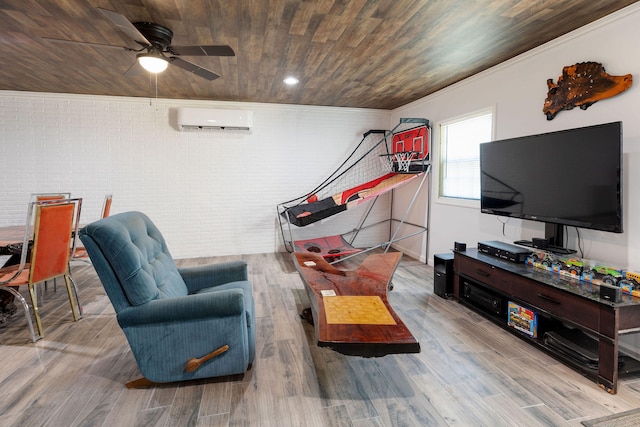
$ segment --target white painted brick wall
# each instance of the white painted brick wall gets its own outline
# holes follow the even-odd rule
[[[233,103],[26,93],[22,92],[0,92],[0,156],[2,168],[2,189],[0,193],[0,226],[24,223],[27,202],[32,192],[70,191],[74,196],[83,198],[83,223],[98,219],[104,195],[110,192],[114,195],[112,213],[138,209],[149,215],[162,231],[175,258],[269,252],[282,250],[275,205],[312,189],[337,167],[369,129],[389,128],[389,111],[266,104]],[[251,134],[177,132],[176,111],[179,106],[250,109],[254,111],[254,126]]]

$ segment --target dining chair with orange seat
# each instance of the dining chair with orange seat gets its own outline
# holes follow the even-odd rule
[[[86,250],[79,240],[76,235],[73,242],[71,261],[79,261],[91,264],[89,256]],[[112,203],[112,194],[107,194],[104,200],[100,218],[98,219],[103,219],[109,216]]]
[[[24,238],[20,263],[15,265],[0,269],[0,286],[12,294],[23,304],[33,343],[44,336],[44,333],[40,316],[35,287],[39,283],[59,277],[63,277],[66,285],[74,321],[82,317],[82,312],[77,291],[69,275],[68,264],[69,260],[72,235],[77,231],[76,213],[77,199],[64,199],[55,201],[39,202],[31,202],[28,209],[27,220],[27,225]],[[16,287],[27,286],[39,336],[35,335],[28,304]],[[32,215],[35,216],[32,236],[30,229]],[[29,247],[33,237],[33,248]]]
[[[39,201],[39,202],[52,201],[66,199],[71,199],[71,192],[47,192],[45,193],[31,193],[30,198],[30,202],[34,202]],[[12,304],[13,302],[13,296],[10,296],[8,300],[3,300],[3,310],[6,305],[6,301]],[[54,290],[57,290],[57,284],[54,278]],[[48,282],[45,282],[45,289],[47,289]]]

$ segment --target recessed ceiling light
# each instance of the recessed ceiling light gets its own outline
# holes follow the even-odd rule
[[[299,81],[297,78],[293,77],[288,77],[284,79],[283,82],[288,85],[294,85],[300,82]]]

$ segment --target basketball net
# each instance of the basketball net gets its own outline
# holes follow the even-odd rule
[[[411,161],[413,157],[414,152],[396,152],[393,157],[398,166],[398,172],[408,172]]]

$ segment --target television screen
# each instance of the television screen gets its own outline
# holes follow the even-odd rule
[[[622,231],[622,122],[615,122],[593,126],[489,142],[480,145],[481,194],[481,211],[485,213],[619,233]]]

